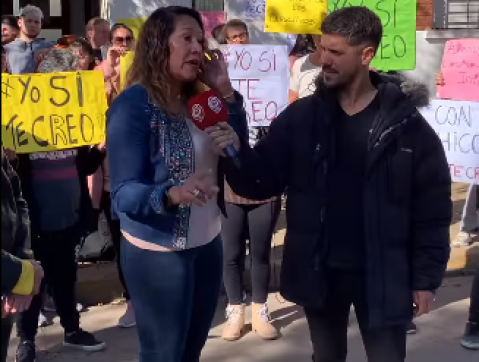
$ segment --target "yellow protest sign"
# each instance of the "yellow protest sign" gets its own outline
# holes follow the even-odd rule
[[[107,107],[103,74],[98,71],[83,71],[76,72],[15,75],[2,74],[1,78],[2,82],[1,86],[2,112],[1,116],[2,130],[2,145],[19,153],[32,153],[72,148],[101,143],[105,138],[105,114]]]
[[[126,25],[133,31],[133,34],[136,42],[137,38],[138,39],[141,28],[146,20],[148,19],[144,18],[133,18],[125,19],[127,18],[123,19],[117,19],[116,22],[118,23],[122,23]]]
[[[128,71],[131,66],[133,62],[135,52],[127,52],[125,55],[120,58],[120,87],[122,91],[125,87],[127,76]]]
[[[328,7],[328,0],[266,0],[265,17],[265,32],[289,33],[296,34],[321,34],[321,24],[327,15]]]

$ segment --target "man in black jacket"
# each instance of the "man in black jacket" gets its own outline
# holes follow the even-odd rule
[[[282,193],[287,189],[287,227],[281,276],[281,293],[287,299],[304,307],[311,334],[316,362],[339,362],[347,360],[347,329],[350,306],[354,305],[369,362],[403,362],[406,354],[406,326],[415,312],[416,316],[430,312],[435,290],[440,286],[450,253],[449,228],[451,219],[450,174],[442,144],[435,133],[416,109],[428,103],[423,90],[399,78],[368,71],[382,38],[382,26],[379,17],[365,7],[349,7],[331,13],[322,24],[322,72],[319,77],[315,94],[296,101],[280,114],[272,124],[269,133],[253,149],[226,124],[222,123],[207,130],[219,151],[232,144],[239,150],[240,169],[230,162],[225,166],[227,181],[238,195],[254,199],[265,199]]]
[[[33,296],[39,292],[40,283],[43,277],[43,271],[40,265],[31,259],[31,256],[26,249],[30,245],[29,222],[29,214],[27,204],[22,196],[19,178],[10,165],[1,147],[1,161],[2,165],[1,174],[2,185],[1,196],[2,204],[1,227],[2,239],[1,237],[2,250],[1,263],[2,261],[1,278],[2,312],[1,329],[1,354],[0,361],[5,362],[12,325],[12,315],[28,308]]]

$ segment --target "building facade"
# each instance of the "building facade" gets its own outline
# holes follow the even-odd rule
[[[19,9],[28,4],[39,6],[45,14],[43,36],[48,39],[54,40],[65,34],[84,34],[86,21],[95,16],[101,16],[113,22],[118,19],[147,17],[157,7],[169,5],[180,5],[192,7],[200,11],[225,11],[227,18],[242,17],[236,10],[248,0],[1,0],[1,14],[18,14]],[[455,38],[479,38],[479,0],[417,0],[417,30],[416,35],[417,43],[416,70],[405,72],[410,76],[420,81],[427,82],[432,92],[434,89],[433,81],[434,74],[440,67],[445,41]],[[251,34],[252,41],[256,43],[281,43],[281,37],[276,34],[262,32],[264,23],[260,20],[247,21]]]

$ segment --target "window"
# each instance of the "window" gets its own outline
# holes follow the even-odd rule
[[[434,20],[433,24],[435,29],[479,29],[479,0],[434,0]]]
[[[193,8],[201,12],[205,11],[206,12],[210,11],[213,12],[220,11],[224,11],[224,0],[193,0]]]

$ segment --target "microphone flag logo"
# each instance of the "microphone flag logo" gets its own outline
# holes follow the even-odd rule
[[[214,96],[210,96],[208,99],[208,104],[209,108],[215,112],[217,114],[219,114],[221,112],[222,108],[222,103],[220,99],[218,97]]]
[[[198,122],[202,122],[204,119],[204,111],[203,107],[199,104],[194,104],[192,107],[191,115],[194,120]]]

